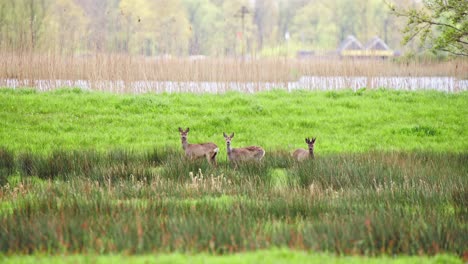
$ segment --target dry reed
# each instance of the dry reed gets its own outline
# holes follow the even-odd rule
[[[302,76],[360,76],[369,77],[392,76],[409,76],[413,77],[442,76],[455,77],[461,79],[468,79],[468,59],[457,59],[440,62],[428,60],[424,61],[410,61],[402,59],[386,60],[369,60],[359,59],[351,60],[323,58],[312,59],[270,58],[248,59],[244,60],[231,58],[205,58],[143,57],[115,54],[97,54],[77,56],[56,55],[52,53],[46,54],[22,53],[0,53],[0,79],[39,80],[85,80],[90,81],[113,80],[121,80],[125,82],[138,81],[171,81],[175,82],[198,81],[227,82],[282,82],[295,81]]]

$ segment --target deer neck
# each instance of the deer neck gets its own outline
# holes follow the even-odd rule
[[[230,144],[227,144],[227,152],[228,156],[230,156],[232,152],[232,150]]]
[[[188,142],[186,138],[182,138],[181,142],[182,140],[182,146],[185,151],[188,147]]]
[[[311,151],[309,148],[309,154],[312,159],[314,159],[314,153],[313,148]]]

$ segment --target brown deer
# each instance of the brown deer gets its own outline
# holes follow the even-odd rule
[[[298,161],[302,161],[309,158],[312,159],[314,159],[314,146],[316,139],[315,137],[311,139],[307,138],[306,137],[305,141],[308,145],[308,151],[304,149],[296,149],[292,155],[294,156],[292,157]]]
[[[224,137],[227,145],[227,152],[230,163],[231,162],[237,165],[239,162],[248,161],[259,161],[263,158],[265,154],[265,150],[262,148],[258,146],[252,146],[241,148],[231,148],[231,141],[234,136],[234,132],[229,136],[225,133],[223,132]]]
[[[189,131],[189,127],[185,131],[179,127],[179,130],[181,138],[182,146],[185,152],[185,155],[192,160],[201,158],[206,157],[207,161],[211,164],[216,165],[216,156],[218,153],[219,149],[216,144],[211,142],[198,144],[189,144],[187,140],[187,136]]]

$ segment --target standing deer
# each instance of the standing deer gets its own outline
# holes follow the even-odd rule
[[[227,152],[230,163],[231,162],[237,165],[238,162],[247,161],[259,161],[263,158],[265,154],[265,150],[262,148],[258,146],[252,146],[241,148],[231,148],[231,141],[234,136],[234,132],[229,136],[225,133],[223,132],[224,137],[227,145]]]
[[[308,145],[308,151],[304,149],[296,149],[292,155],[297,161],[302,161],[309,158],[312,159],[314,159],[314,144],[316,140],[315,136],[313,139],[306,138],[305,141]]]
[[[198,144],[189,144],[187,140],[187,136],[189,131],[189,127],[185,131],[179,127],[179,130],[181,138],[182,146],[185,152],[186,156],[190,158],[191,160],[206,157],[207,161],[211,164],[216,165],[216,156],[218,153],[219,149],[216,144],[211,142]]]

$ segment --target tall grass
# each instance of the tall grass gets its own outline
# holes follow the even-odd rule
[[[467,60],[461,59],[441,62],[435,61],[377,60],[353,60],[325,59],[303,60],[280,58],[264,58],[245,60],[241,60],[225,58],[209,58],[198,60],[194,60],[187,58],[157,58],[139,57],[115,54],[96,54],[85,56],[71,56],[48,54],[22,53],[0,53],[0,79],[54,80],[58,79],[95,81],[108,80],[138,81],[143,80],[172,81],[176,82],[180,81],[257,82],[280,82],[293,81],[304,75],[324,76],[450,76],[467,79],[468,65]]]
[[[9,184],[0,189],[0,222],[4,231],[0,237],[0,250],[4,252],[30,253],[35,252],[127,252],[134,253],[171,251],[225,253],[268,248],[273,246],[336,252],[342,254],[378,255],[383,254],[430,254],[449,252],[461,255],[466,253],[467,216],[466,203],[468,181],[467,176],[467,153],[449,154],[426,152],[379,152],[363,154],[338,154],[321,156],[303,163],[293,162],[285,152],[271,153],[260,164],[245,164],[235,169],[221,162],[215,167],[208,166],[206,161],[192,162],[170,151],[165,156],[161,149],[159,162],[152,162],[149,154],[121,150],[104,153],[85,151],[65,151],[42,156],[29,153],[12,156],[15,161],[14,176],[8,176]],[[21,158],[34,155],[33,168],[48,168],[36,174],[49,181],[36,181],[28,171],[22,171]],[[57,158],[59,153],[61,166],[51,163],[51,158]]]
[[[14,153],[10,150],[4,147],[0,147],[0,185],[5,185],[7,176],[12,174],[15,168]]]

